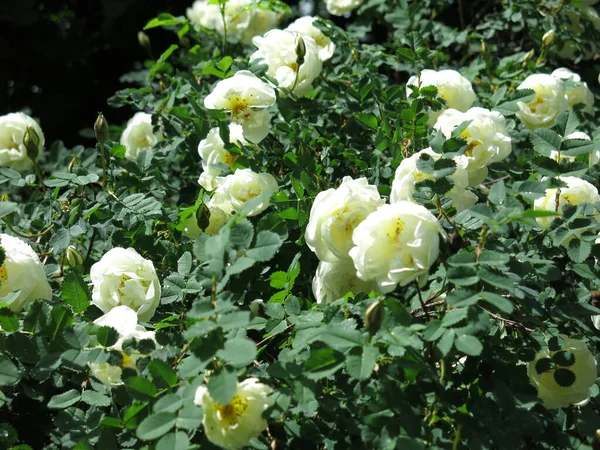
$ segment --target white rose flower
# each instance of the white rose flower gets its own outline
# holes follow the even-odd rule
[[[272,11],[263,9],[257,6],[259,2],[252,0],[228,0],[225,5],[224,20],[221,14],[220,8],[218,4],[209,4],[209,0],[197,0],[192,7],[187,9],[187,15],[191,22],[216,31],[222,36],[225,31],[225,23],[227,30],[227,41],[231,43],[237,43],[250,44],[254,36],[263,34],[267,31],[277,26],[279,21],[279,15]]]
[[[417,166],[417,162],[424,153],[436,160],[440,159],[441,155],[437,154],[430,148],[426,148],[403,160],[396,170],[394,179],[392,183],[392,189],[390,197],[390,203],[395,203],[399,201],[414,201],[413,196],[416,184],[421,181],[430,180],[434,181],[437,179],[433,175],[418,170]],[[454,206],[458,212],[464,211],[472,206],[477,202],[478,198],[475,194],[467,190],[469,178],[466,170],[463,164],[457,164],[456,170],[449,176],[453,183],[453,187],[443,195],[452,200]]]
[[[268,426],[267,422],[261,415],[275,402],[270,396],[272,389],[255,378],[249,378],[237,384],[236,392],[229,404],[225,405],[216,402],[210,395],[208,389],[202,386],[198,387],[195,394],[194,403],[203,408],[203,425],[206,436],[212,443],[222,448],[230,450],[238,450],[248,445],[251,439],[259,436]]]
[[[25,303],[34,301],[38,299],[50,300],[52,297],[52,291],[42,264],[30,245],[18,238],[5,234],[0,234],[0,245],[5,253],[5,258],[4,262],[0,268],[0,297],[3,297],[14,291],[20,290],[20,293],[8,307],[12,311],[17,312],[21,311]]]
[[[550,211],[555,212],[557,216],[562,215],[563,206],[570,205],[576,206],[581,203],[588,203],[593,204],[600,201],[600,196],[596,188],[590,183],[580,178],[572,176],[556,178],[563,182],[568,186],[560,188],[560,192],[558,198],[558,208],[557,205],[557,194],[558,188],[550,188],[545,190],[545,196],[539,198],[534,201],[534,210]],[[543,227],[549,227],[555,217],[550,216],[548,217],[540,217],[536,218],[537,222]],[[600,221],[600,212],[594,216]],[[564,245],[568,244],[569,240],[566,240]]]
[[[319,49],[318,54],[321,61],[326,61],[332,57],[336,47],[329,37],[328,37],[319,29],[313,25],[314,21],[317,20],[317,17],[305,16],[298,19],[287,27],[285,30],[288,31],[298,32],[304,36],[310,36],[315,42]]]
[[[330,303],[345,296],[349,292],[357,293],[362,292],[370,292],[377,289],[376,283],[369,281],[364,281],[357,277],[355,268],[352,261],[340,261],[332,262],[321,261],[318,266],[317,270],[312,283],[312,291],[318,303]]]
[[[136,312],[127,306],[122,305],[114,308],[93,322],[97,325],[110,327],[116,330],[120,336],[114,345],[107,347],[107,350],[114,350],[120,352],[122,357],[122,362],[120,366],[111,365],[107,362],[101,363],[89,363],[90,368],[94,376],[103,383],[109,386],[117,386],[123,384],[121,377],[123,368],[136,369],[136,362],[144,355],[136,351],[130,354],[123,352],[122,346],[125,340],[132,338],[138,340],[143,340],[147,339],[152,340],[156,343],[154,331],[147,331],[144,327],[137,324],[138,318]]]
[[[31,127],[37,135],[39,139],[39,143],[38,147],[40,154],[45,144],[45,137],[40,127],[35,120],[23,113],[11,113],[0,117],[0,166],[8,167],[20,171],[33,167],[33,161],[28,157],[26,148],[23,141],[27,127]]]
[[[203,188],[209,191],[216,189],[223,181],[223,177],[220,176],[224,170],[216,165],[225,165],[231,168],[238,157],[230,154],[225,148],[224,143],[220,136],[218,126],[210,130],[206,138],[199,143],[198,148],[198,152],[202,160],[202,167],[203,171],[198,181]],[[243,138],[243,131],[240,125],[233,123],[229,125],[230,137],[230,142],[239,145],[248,145],[247,141]]]
[[[276,97],[274,89],[262,81],[250,71],[243,70],[235,73],[233,77],[220,81],[205,99],[204,104],[206,108],[213,109],[226,110],[230,112],[232,122],[242,125],[244,137],[250,142],[257,143],[267,136],[270,126],[270,114],[260,110],[275,105]]]
[[[512,144],[506,128],[506,121],[500,113],[482,108],[474,107],[463,113],[454,109],[448,109],[441,114],[433,127],[442,132],[447,139],[451,137],[453,130],[462,123],[466,121],[472,121],[459,136],[467,141],[467,148],[464,154],[457,157],[456,161],[462,161],[469,177],[469,185],[474,186],[482,182],[488,174],[488,165],[505,159],[512,152]]]
[[[321,192],[317,195],[311,208],[310,216],[305,235],[305,239],[308,246],[317,256],[321,261],[334,262],[341,260],[349,260],[348,252],[353,246],[352,235],[356,227],[370,214],[386,202],[380,196],[376,186],[368,184],[367,178],[353,179],[347,176],[343,178],[341,185],[336,189],[331,189]]]
[[[564,84],[558,79],[550,75],[544,74],[534,74],[527,77],[516,89],[532,89],[535,93],[535,98],[528,103],[518,102],[519,111],[515,114],[527,128],[531,129],[544,128],[548,128],[553,126],[559,114],[567,110],[568,106],[568,100],[564,88]]]
[[[569,82],[574,86],[571,87],[565,86],[565,93],[567,97],[569,110],[573,110],[573,106],[580,104],[585,104],[583,111],[591,114],[593,111],[594,97],[586,82],[582,82],[580,76],[566,68],[559,68],[552,72],[551,76],[557,79]]]
[[[265,210],[270,204],[270,199],[273,194],[278,191],[278,185],[276,180],[270,173],[256,173],[248,168],[246,169],[239,169],[234,173],[226,176],[221,184],[215,192],[208,205],[211,208],[217,207],[228,213],[232,211],[238,212],[242,212],[247,202],[252,199],[257,197],[262,196],[262,201],[248,212],[245,213],[248,217],[257,215]]]
[[[257,36],[253,38],[253,44],[259,49],[250,56],[250,61],[261,58],[268,67],[267,74],[277,80],[280,87],[287,89],[299,96],[305,95],[313,90],[312,81],[320,74],[322,63],[319,57],[319,48],[312,37],[295,32],[276,29],[268,32],[263,36]],[[304,44],[305,52],[302,64],[298,64],[297,48],[301,45],[301,40]]]
[[[591,394],[590,389],[595,382],[597,377],[596,361],[593,355],[583,341],[560,335],[563,341],[560,351],[551,351],[547,349],[536,354],[535,359],[528,364],[527,371],[531,384],[537,389],[539,398],[547,409],[553,409],[570,406],[571,404],[582,405],[588,402]],[[564,382],[573,382],[570,385]]]
[[[356,227],[353,234],[354,246],[349,253],[354,263],[359,278],[366,281],[374,280],[383,294],[393,291],[399,283],[402,286],[416,280],[420,285],[424,285],[428,277],[429,270],[439,256],[439,235],[445,233],[435,217],[423,206],[407,201],[401,201],[393,204],[381,206]]]
[[[100,261],[91,266],[90,276],[93,287],[92,296],[92,302],[105,313],[120,305],[125,305],[136,311],[140,321],[148,321],[153,315],[159,303],[161,292],[160,283],[152,262],[144,258],[133,248],[124,249],[119,247],[115,247],[104,254]]]
[[[328,12],[332,15],[337,16],[342,16],[347,14],[359,7],[365,0],[325,0],[325,4]]]
[[[128,121],[127,125],[120,138],[120,144],[126,147],[125,158],[135,162],[140,151],[145,150],[149,150],[162,140],[163,136],[160,131],[154,132],[152,124],[152,115],[144,112],[138,112]]]
[[[439,96],[446,101],[448,107],[463,112],[467,111],[477,98],[472,86],[471,82],[464,77],[458,72],[454,70],[444,70],[438,71],[426,69],[421,71],[420,76],[412,76],[407,83],[407,98],[412,92],[410,85],[417,86],[421,88],[427,86],[436,86]],[[437,111],[428,111],[430,118],[428,124],[433,125],[443,110]]]

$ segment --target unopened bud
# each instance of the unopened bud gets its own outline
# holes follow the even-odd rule
[[[305,43],[303,39],[300,35],[298,35],[295,50],[297,63],[298,65],[298,72],[300,67],[304,62],[306,52],[306,48]]]
[[[484,40],[482,40],[481,43],[481,50],[480,50],[483,55],[488,55],[490,51],[489,52],[489,48]]]
[[[145,32],[141,31],[139,31],[137,36],[139,45],[150,54],[151,52],[151,42],[149,37]]]
[[[101,143],[105,143],[109,138],[109,134],[108,123],[104,116],[103,116],[102,112],[98,112],[98,117],[94,125],[94,130],[97,141]]]
[[[65,256],[67,263],[71,268],[76,269],[83,265],[84,259],[80,252],[73,246],[71,244],[66,251]]]
[[[374,334],[378,331],[381,326],[382,322],[384,318],[384,306],[380,300],[378,299],[366,309],[366,317],[365,326],[370,333]]]
[[[554,29],[551,29],[544,34],[542,38],[542,42],[543,46],[548,46],[554,41],[555,37],[556,34]]]
[[[524,56],[523,60],[523,64],[525,64],[530,60],[532,59],[535,53],[534,49],[532,49]]]
[[[205,230],[209,226],[210,218],[210,209],[206,206],[203,202],[196,211],[196,218],[199,229]]]
[[[68,171],[70,174],[73,170],[75,166],[80,165],[82,161],[81,160],[79,157],[74,157],[70,162],[68,166]]]
[[[27,155],[31,160],[35,161],[39,154],[39,148],[40,140],[39,136],[33,127],[27,126],[23,139],[23,143],[27,150]]]
[[[10,201],[10,197],[7,192],[3,192],[1,196],[0,194],[0,202],[8,202]]]

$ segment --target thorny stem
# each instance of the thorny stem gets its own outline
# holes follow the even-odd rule
[[[423,301],[421,290],[419,286],[418,281],[416,281],[416,285],[418,294],[418,296],[421,306],[422,309],[425,310],[425,304]]]
[[[503,322],[508,326],[512,326],[516,327],[521,328],[528,332],[532,332],[536,330],[527,327],[521,323],[519,322],[504,318],[503,317],[491,312],[488,310],[480,306],[481,308],[493,318],[494,318]]]
[[[461,431],[462,425],[459,424],[457,427],[456,431],[455,436],[452,447],[452,450],[457,450],[460,443],[461,437]]]

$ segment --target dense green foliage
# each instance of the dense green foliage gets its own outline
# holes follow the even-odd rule
[[[527,76],[566,67],[580,74],[597,97],[597,64],[590,60],[600,36],[592,21],[581,20],[582,31],[570,28],[570,17],[585,6],[583,1],[515,0],[476,2],[478,12],[458,0],[458,24],[438,21],[448,1],[368,0],[349,17],[343,29],[322,18],[317,25],[337,46],[307,95],[301,98],[286,90],[278,97],[269,135],[259,143],[239,146],[229,141],[227,113],[206,108],[203,101],[220,81],[243,69],[277,85],[262,62],[248,60],[255,47],[228,42],[216,32],[194,26],[184,16],[159,15],[145,29],[149,39],[157,26],[173,32],[174,43],[142,70],[124,75],[139,86],[122,90],[109,99],[109,106],[149,112],[165,138],[130,161],[118,139],[123,128],[111,124],[109,137],[90,148],[48,142],[39,162],[39,173],[0,168],[2,232],[25,239],[41,257],[53,291],[53,300],[29,302],[21,312],[0,308],[0,423],[0,442],[10,448],[153,448],[160,449],[215,448],[202,431],[203,410],[193,402],[197,387],[206,385],[214,400],[226,406],[234,396],[236,381],[255,376],[273,389],[274,405],[265,412],[269,430],[249,443],[252,449],[455,449],[566,448],[591,449],[600,425],[598,387],[593,384],[587,405],[547,409],[540,403],[526,366],[560,334],[583,340],[596,357],[600,334],[589,317],[600,313],[594,301],[600,282],[599,203],[567,206],[560,217],[533,207],[549,188],[566,187],[557,177],[577,176],[599,187],[600,166],[587,163],[597,150],[597,109],[562,112],[552,127],[528,130],[515,115],[521,102],[533,101],[533,90],[515,90]],[[386,293],[355,291],[328,304],[316,302],[311,286],[319,261],[306,245],[305,232],[316,195],[339,185],[343,177],[366,177],[385,200],[391,195],[394,173],[402,160],[429,146],[443,157],[420,159],[418,169],[433,176],[418,184],[413,198],[437,218],[445,232],[426,284],[409,283]],[[461,212],[443,195],[453,186],[454,156],[469,152],[462,123],[450,138],[428,125],[429,114],[447,106],[435,88],[416,87],[407,98],[406,81],[424,69],[455,69],[473,83],[478,105],[504,115],[513,153],[490,166],[486,179],[469,190],[477,196],[477,204]],[[103,312],[91,303],[90,268],[112,247],[132,248],[154,264],[162,287],[160,305],[145,327],[156,331],[156,340],[126,340],[124,354],[143,353],[135,369],[123,368],[123,385],[108,387],[91,375],[89,364],[108,362],[125,367],[122,353],[108,350],[119,338],[113,329],[92,324]],[[219,127],[227,149],[237,158],[231,169],[272,173],[280,187],[262,214],[245,216],[262,198],[251,201],[218,232],[191,239],[182,233],[190,216],[204,229],[210,193],[197,185],[202,166],[197,148],[212,127]],[[263,6],[285,14],[281,29],[300,13],[273,1]],[[576,130],[588,133],[592,141],[566,138]],[[552,149],[574,159],[551,159]],[[535,219],[555,219],[545,228]],[[569,366],[559,355],[552,365]],[[322,4],[313,15],[328,16]],[[566,42],[575,49],[566,58]],[[542,39],[552,29],[555,39]],[[110,108],[103,115],[111,122]]]

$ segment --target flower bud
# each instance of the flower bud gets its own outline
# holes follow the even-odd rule
[[[149,37],[145,32],[141,31],[139,31],[137,36],[139,45],[150,54],[151,52],[151,42]]]
[[[31,160],[35,161],[39,154],[39,149],[40,139],[37,133],[33,127],[27,126],[23,139],[23,143],[27,150],[27,155]]]
[[[97,141],[101,143],[108,141],[109,137],[108,122],[100,111],[94,125],[94,130]]]
[[[533,57],[535,53],[535,51],[536,50],[532,49],[524,56],[523,61],[523,65],[526,65]]]
[[[300,35],[298,35],[297,40],[295,51],[297,59],[298,69],[299,71],[299,67],[304,63],[305,59],[306,51],[306,47],[305,43],[303,39]]]
[[[377,300],[368,307],[366,311],[366,317],[365,326],[370,333],[374,334],[378,331],[381,326],[382,322],[384,318],[384,306],[378,298]]]
[[[84,259],[80,252],[72,245],[66,249],[65,256],[67,263],[71,268],[76,269],[83,265]]]
[[[210,211],[207,205],[203,203],[198,208],[196,211],[196,218],[199,229],[205,230],[209,226],[210,218]]]
[[[556,34],[554,29],[551,29],[544,34],[542,38],[542,42],[543,46],[548,46],[554,41],[555,37]]]

